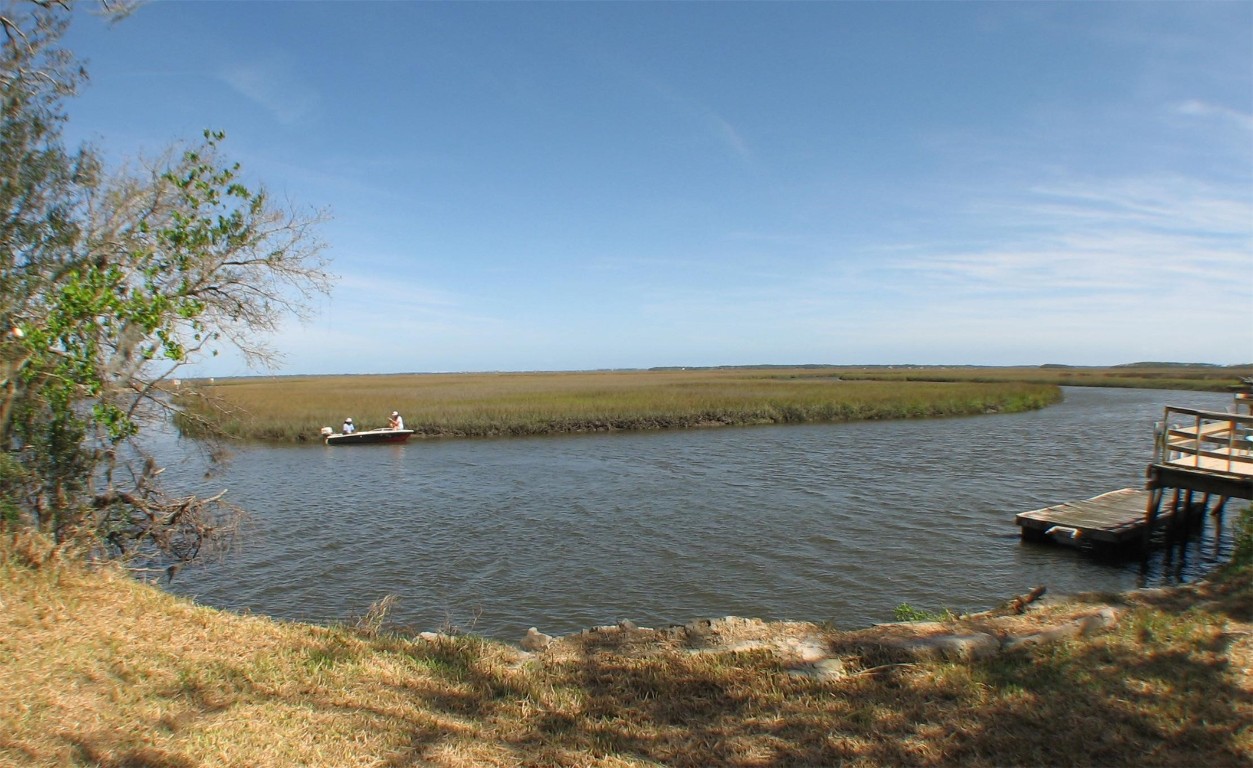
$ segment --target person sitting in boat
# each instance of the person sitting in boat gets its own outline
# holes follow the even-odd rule
[[[351,434],[356,430],[355,425],[351,417],[347,417],[343,423],[342,428],[342,434]]]
[[[397,430],[403,430],[404,428],[403,420],[397,411],[393,411],[389,419],[388,429]]]

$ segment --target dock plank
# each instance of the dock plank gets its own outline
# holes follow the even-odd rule
[[[1142,536],[1145,523],[1145,512],[1149,499],[1149,491],[1132,488],[1124,488],[1085,500],[1068,502],[1018,514],[1015,520],[1025,534],[1029,531],[1042,535],[1054,526],[1076,531],[1078,535],[1055,537],[1060,543],[1078,544],[1083,541],[1122,544]]]
[[[1166,464],[1174,466],[1197,469],[1214,472],[1221,472],[1236,475],[1253,476],[1253,454],[1242,452],[1210,451],[1199,451],[1193,455],[1167,460]]]

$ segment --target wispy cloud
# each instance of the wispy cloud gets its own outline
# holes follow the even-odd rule
[[[324,315],[326,323],[345,324],[364,337],[415,337],[438,331],[480,329],[498,326],[498,319],[466,308],[471,300],[443,289],[424,286],[410,274],[399,275],[394,280],[385,274],[380,275],[355,273],[342,276]]]
[[[1253,202],[1242,188],[1171,176],[1075,181],[1026,188],[1012,198],[978,199],[966,205],[959,228],[932,241],[876,244],[871,252],[832,252],[828,261],[809,270],[781,270],[774,276],[729,287],[711,284],[659,286],[650,291],[641,315],[651,326],[669,328],[671,336],[723,341],[724,355],[768,359],[770,351],[793,360],[883,361],[888,350],[896,361],[1010,363],[1062,362],[1104,364],[1146,359],[1244,361],[1253,349],[1253,325],[1230,320],[1247,317],[1253,298]]]
[[[1179,281],[1224,293],[1247,283],[1253,236],[1253,200],[1238,190],[1206,185],[1184,178],[1160,177],[1109,182],[1076,183],[1036,187],[1016,201],[980,205],[978,214],[987,218],[996,240],[994,245],[956,250],[939,249],[907,259],[905,265],[965,285],[1040,292],[1072,289],[1078,285],[1117,292],[1179,290]]]
[[[220,76],[232,89],[265,109],[279,122],[288,125],[296,124],[314,112],[318,104],[318,94],[295,74],[292,68],[275,60],[264,62],[241,63],[222,70]]]
[[[368,361],[368,372],[381,373],[456,369],[459,360],[466,370],[475,366],[468,360],[471,351],[480,352],[486,341],[517,332],[500,319],[467,308],[470,299],[442,289],[423,286],[410,275],[392,277],[387,274],[350,272],[341,276],[332,295],[309,323],[287,322],[267,341],[280,358],[278,370],[290,368],[310,373],[335,373],[359,370],[363,361]],[[248,375],[264,371],[251,370],[235,352],[229,348],[219,357],[189,371],[189,375],[201,375],[202,369],[215,371],[215,375]]]
[[[1194,99],[1174,104],[1173,109],[1177,114],[1191,116],[1214,118],[1229,122],[1245,131],[1253,132],[1253,115],[1241,112],[1237,110]]]
[[[711,111],[706,110],[706,119],[713,125],[713,133],[730,152],[741,160],[750,161],[754,158],[748,143],[737,128],[721,116]]]
[[[752,148],[740,130],[730,121],[706,104],[681,92],[671,85],[647,76],[637,74],[629,76],[630,81],[637,83],[644,89],[654,94],[701,127],[711,141],[729,155],[742,162],[751,162],[754,158]]]

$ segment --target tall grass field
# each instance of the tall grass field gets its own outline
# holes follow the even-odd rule
[[[178,392],[179,401],[191,416],[213,423],[228,435],[241,438],[293,442],[317,439],[322,426],[337,428],[348,416],[362,428],[382,427],[393,410],[401,412],[407,426],[423,437],[486,437],[564,433],[952,416],[1037,409],[1059,401],[1061,391],[1051,383],[1012,381],[923,381],[850,379],[826,369],[706,369],[696,370],[566,373],[442,374],[247,378],[183,383]],[[194,435],[193,419],[183,419],[181,426]]]

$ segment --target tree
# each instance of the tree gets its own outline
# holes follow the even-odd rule
[[[277,207],[262,190],[245,185],[238,165],[224,161],[219,147],[225,135],[206,131],[202,142],[140,165],[144,169],[107,171],[91,148],[66,149],[62,141],[63,103],[87,76],[70,54],[56,47],[69,22],[70,2],[9,2],[0,18],[4,34],[0,74],[0,416],[0,525],[35,527],[59,539],[88,540],[96,552],[116,556],[142,551],[177,561],[193,560],[230,533],[237,510],[221,498],[171,497],[158,484],[160,469],[139,438],[144,427],[169,416],[172,406],[166,385],[179,367],[229,344],[256,365],[271,361],[273,354],[263,340],[285,317],[306,315],[312,297],[329,291],[331,281],[314,231],[322,216]],[[104,5],[114,16],[129,12],[130,4]]]

